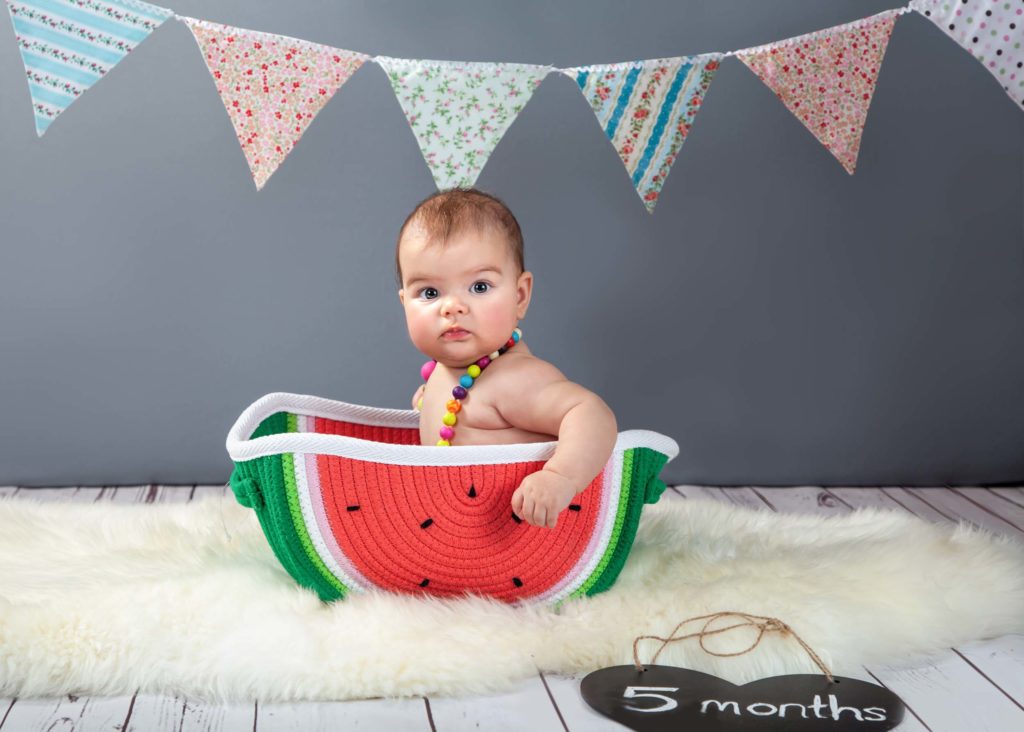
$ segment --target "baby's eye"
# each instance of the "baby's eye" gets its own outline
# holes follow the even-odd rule
[[[473,284],[471,288],[472,292],[476,294],[484,294],[489,290],[491,286],[489,283],[482,281],[478,281]]]
[[[439,295],[438,289],[431,287],[426,287],[419,290],[418,296],[420,299],[429,300],[436,299]]]

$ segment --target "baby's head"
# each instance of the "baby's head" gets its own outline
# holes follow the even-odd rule
[[[532,292],[533,276],[524,268],[522,235],[517,221],[505,204],[495,197],[474,189],[450,189],[434,194],[418,204],[402,226],[396,246],[396,264],[400,300],[404,307],[410,338],[420,351],[443,364],[455,368],[466,366],[501,347],[510,337],[519,320],[525,316]]]

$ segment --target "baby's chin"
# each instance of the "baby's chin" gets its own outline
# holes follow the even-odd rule
[[[503,344],[499,344],[493,348],[487,348],[486,344],[482,347],[479,343],[466,342],[460,343],[444,344],[444,347],[432,349],[433,353],[426,354],[446,367],[456,369],[463,369],[496,351]]]

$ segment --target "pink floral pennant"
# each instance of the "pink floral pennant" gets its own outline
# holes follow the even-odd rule
[[[334,94],[369,57],[364,54],[317,44],[297,39],[216,24],[191,18],[181,18],[190,28],[200,48],[235,130],[259,191],[291,151],[313,119]]]
[[[851,176],[855,171],[862,133],[879,71],[896,18],[902,12],[896,9],[855,22],[738,53],[737,57],[753,71],[836,158]]]

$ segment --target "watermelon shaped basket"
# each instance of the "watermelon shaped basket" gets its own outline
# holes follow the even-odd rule
[[[255,402],[243,412],[229,432],[226,446],[235,466],[229,482],[239,503],[254,509],[275,555],[292,577],[327,601],[375,588],[410,593],[450,596],[472,593],[504,600],[552,603],[609,589],[617,577],[632,545],[643,504],[656,502],[666,487],[657,474],[679,451],[673,439],[651,431],[633,430],[620,433],[613,454],[604,469],[561,515],[554,530],[532,526],[511,512],[511,495],[525,476],[543,467],[557,443],[438,447],[419,445],[418,412],[372,408],[305,395],[272,392]]]

